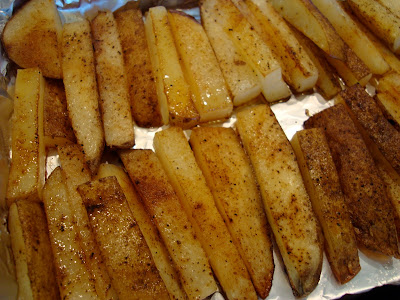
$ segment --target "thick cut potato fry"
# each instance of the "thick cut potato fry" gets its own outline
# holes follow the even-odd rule
[[[59,158],[62,169],[62,179],[66,187],[68,199],[66,200],[69,206],[74,209],[74,216],[76,231],[76,239],[80,241],[81,250],[85,257],[85,263],[94,279],[96,291],[100,299],[117,299],[118,297],[113,287],[102,256],[96,244],[94,236],[90,227],[89,221],[86,209],[81,197],[77,191],[77,187],[82,184],[91,180],[91,174],[89,169],[85,162],[84,154],[78,145],[74,144],[70,144],[57,147]]]
[[[400,132],[397,131],[384,116],[381,110],[373,98],[367,93],[365,89],[358,85],[348,88],[339,94],[339,97],[334,101],[345,103],[353,120],[357,126],[361,126],[360,131],[363,135],[367,135],[377,146],[384,156],[396,171],[400,174]]]
[[[45,77],[62,79],[61,56],[59,42],[61,38],[62,27],[61,20],[54,0],[32,0],[26,2],[12,17],[5,25],[2,35],[2,44],[10,59],[23,68],[29,68],[38,67],[43,73]]]
[[[214,53],[203,27],[192,17],[181,12],[174,11],[168,13],[169,20],[174,37],[176,46],[184,65],[183,70],[192,91],[194,104],[200,116],[200,123],[224,119],[230,116],[232,112],[233,105],[228,92],[225,81]]]
[[[53,148],[59,145],[67,143],[75,143],[75,136],[68,116],[66,99],[64,86],[62,81],[51,79],[45,79],[44,98],[44,136],[46,148]]]
[[[390,11],[390,12],[398,17],[400,17],[400,3],[396,0],[377,0],[377,1]]]
[[[199,115],[193,103],[190,88],[184,76],[178,54],[175,45],[168,18],[168,14],[166,8],[159,6],[150,8],[146,15],[145,24],[145,29],[151,57],[152,66],[156,76],[157,93],[160,106],[163,123],[166,124],[170,123],[185,128],[190,128],[196,125],[199,120]]]
[[[305,128],[311,128],[320,127],[324,128],[328,143],[333,156],[346,202],[355,231],[358,244],[372,251],[377,251],[390,256],[398,254],[398,244],[392,206],[386,194],[385,187],[379,175],[373,159],[360,133],[352,120],[343,104],[337,104],[309,118],[304,124]]]
[[[57,285],[55,267],[54,269],[53,258],[45,212],[41,204],[26,200],[18,200],[12,204],[9,211],[8,226],[11,237],[11,242],[15,263],[18,287],[18,295],[19,299],[60,299],[59,291]]]
[[[324,98],[328,100],[332,98],[336,95],[342,90],[342,86],[340,82],[339,77],[337,73],[333,68],[327,61],[325,57],[324,52],[319,48],[307,37],[299,31],[292,26],[292,30],[298,40],[311,59],[318,70],[318,78],[316,84],[316,90],[321,93]]]
[[[360,20],[385,42],[392,51],[400,55],[400,17],[394,14],[387,8],[381,4],[377,1],[365,0],[350,0],[346,2],[351,8]]]
[[[82,256],[82,251],[79,239],[77,239],[77,229],[74,218],[74,210],[68,202],[67,188],[64,183],[61,168],[57,167],[51,174],[47,180],[43,190],[43,201],[46,213],[51,245],[54,257],[54,262],[56,270],[61,299],[75,299],[79,298],[90,299],[101,299],[97,296],[94,280],[85,262],[85,256]]]
[[[97,82],[99,91],[101,112],[103,122],[106,145],[112,148],[131,148],[134,144],[134,132],[132,115],[130,106],[128,84],[124,63],[123,55],[116,22],[113,15],[110,11],[104,11],[98,13],[96,17],[91,21]]]
[[[233,243],[231,236],[217,208],[212,194],[190,148],[189,144],[181,128],[175,127],[171,127],[162,131],[156,133],[153,143],[156,154],[160,161],[168,177],[182,204],[182,206],[192,223],[197,236],[205,251],[210,261],[211,266],[228,299],[257,299],[256,293],[245,265],[237,249]]]
[[[279,62],[282,69],[283,76],[288,84],[297,92],[302,92],[313,89],[318,78],[318,71],[308,55],[303,49],[294,35],[292,31],[285,21],[266,0],[232,0],[235,4],[246,17],[252,25],[256,31],[271,48]]]
[[[378,83],[375,97],[385,116],[389,121],[396,129],[400,131],[400,74],[394,72],[386,75],[379,79]]]
[[[121,167],[111,164],[100,164],[96,179],[113,176],[115,176],[124,193],[125,197],[133,216],[139,227],[149,248],[155,264],[159,272],[172,299],[186,299],[186,294],[183,289],[178,273],[165,245],[162,240],[158,231],[155,225],[134,188],[129,177]]]
[[[78,143],[82,148],[85,153],[86,160],[92,172],[95,173],[100,162],[104,147],[104,132],[99,110],[99,100],[96,79],[95,67],[90,25],[87,20],[65,24],[63,28],[62,45],[62,59],[63,77],[67,101],[67,107],[72,126]]]
[[[168,293],[152,258],[150,251],[140,230],[130,210],[123,191],[117,181],[116,177],[112,176],[88,182],[79,186],[78,191],[82,197],[86,207],[91,227],[95,236],[96,241],[104,259],[114,287],[120,299],[169,299]]]
[[[359,261],[358,250],[353,226],[347,209],[334,162],[323,130],[319,128],[302,130],[296,133],[292,140],[292,145],[295,151],[306,187],[312,203],[314,211],[322,227],[325,239],[325,249],[333,273],[338,281],[343,284],[351,280],[361,269]]]
[[[330,56],[343,61],[345,60],[344,51],[344,43],[328,20],[326,18],[314,5],[311,0],[266,0],[273,5],[277,12],[278,12],[293,26],[309,38],[321,49]]]
[[[261,91],[261,84],[259,79],[254,71],[245,60],[235,47],[227,32],[225,32],[221,25],[218,23],[204,6],[200,6],[201,21],[217,58],[222,72],[230,92],[234,106],[238,106],[248,102],[260,95]]]
[[[120,152],[120,156],[136,189],[152,219],[157,227],[173,261],[178,271],[184,289],[189,299],[203,299],[217,291],[217,287],[208,261],[205,253],[184,210],[157,157],[151,150],[124,150]]]
[[[8,180],[7,191],[6,197],[8,206],[14,201],[18,199],[27,199],[36,201],[40,201],[43,186],[45,178],[45,149],[43,133],[43,108],[44,80],[42,75],[38,68],[33,68],[29,69],[19,69],[17,73],[15,90],[14,105],[14,110],[12,118],[11,143],[12,156]]]
[[[236,49],[243,58],[247,64],[249,64],[258,77],[261,83],[261,90],[266,100],[271,102],[283,99],[290,96],[291,92],[286,84],[283,80],[281,67],[275,56],[270,48],[254,30],[251,24],[247,21],[245,17],[235,6],[231,0],[204,0],[200,2],[201,10],[205,12],[209,18],[216,20],[228,35],[233,43]]]
[[[333,26],[342,39],[345,41],[356,54],[367,66],[373,74],[377,74],[381,75],[387,72],[390,68],[382,56],[374,45],[356,24],[341,6],[339,2],[335,0],[312,0],[313,4],[317,7]]]
[[[118,28],[125,64],[125,70],[129,86],[130,98],[133,118],[138,126],[145,127],[158,127],[163,125],[161,115],[160,108],[157,97],[157,90],[155,82],[155,77],[153,73],[144,25],[143,16],[139,9],[130,9],[125,11],[118,11],[114,13]]]
[[[190,139],[190,143],[199,166],[214,197],[217,207],[225,222],[232,236],[234,244],[238,249],[245,263],[258,294],[263,299],[267,297],[271,288],[274,266],[270,233],[261,198],[249,159],[244,151],[236,134],[232,128],[200,127],[193,129]]]
[[[316,286],[319,280],[322,266],[322,235],[311,205],[293,150],[283,131],[268,105],[257,105],[238,112],[236,125],[245,149],[251,160],[260,189],[266,213],[285,266],[293,292],[297,296],[304,296],[310,293]]]

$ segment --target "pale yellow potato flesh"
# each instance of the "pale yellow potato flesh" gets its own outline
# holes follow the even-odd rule
[[[203,27],[192,16],[177,11],[167,13],[175,41],[178,52],[183,63],[183,70],[192,91],[194,104],[200,116],[200,122],[203,123],[212,121],[225,119],[231,116],[233,105],[222,73],[212,48]]]
[[[315,85],[318,78],[318,70],[293,33],[291,29],[286,22],[275,10],[272,5],[265,1],[255,0],[232,0],[235,4],[246,17],[252,25],[256,31],[270,47],[278,60],[282,69],[282,73],[285,80],[296,92],[302,92],[312,90]]]
[[[216,205],[233,239],[234,243],[242,257],[258,294],[263,299],[267,297],[271,288],[274,269],[274,265],[270,233],[260,194],[250,162],[236,134],[232,128],[208,127],[197,127],[192,130],[190,144],[198,164],[214,197]]]
[[[212,194],[206,183],[204,176],[197,164],[193,153],[185,136],[182,129],[178,127],[172,127],[156,133],[153,142],[154,149],[179,199],[195,230],[196,235],[204,249],[210,262],[212,268],[228,299],[257,299],[256,292],[244,263],[237,249],[233,243],[232,238],[217,208]]]
[[[150,8],[146,15],[145,24],[145,28],[147,40],[149,47],[152,66],[155,74],[157,89],[157,93],[160,106],[163,123],[179,126],[186,128],[190,128],[198,124],[199,120],[199,114],[194,105],[190,88],[185,78],[175,44],[168,18],[167,8],[160,6]]]
[[[390,12],[399,17],[400,17],[400,2],[399,2],[396,0],[377,0],[377,2],[378,2],[388,9]]]
[[[299,297],[304,296],[312,292],[318,283],[321,274],[323,252],[321,232],[302,178],[301,173],[293,149],[278,122],[274,114],[267,105],[259,105],[249,107],[238,112],[236,126],[244,147],[251,160],[260,189],[266,214],[285,266],[294,295]]]
[[[8,206],[17,199],[27,199],[35,201],[40,201],[45,178],[45,150],[43,128],[43,112],[44,80],[39,68],[33,68],[29,69],[18,69],[15,87],[14,110],[11,122],[11,147],[12,155],[8,179],[6,197]]]
[[[134,299],[138,300],[145,299],[169,299],[169,295],[156,267],[150,251],[136,221],[133,216],[129,207],[122,189],[119,184],[116,176],[113,176],[87,182],[78,187],[78,191],[82,198],[86,208],[90,223],[95,239],[103,257],[114,287],[118,295],[119,299]]]
[[[86,160],[90,167],[92,173],[95,173],[100,162],[104,147],[104,132],[99,109],[99,98],[97,85],[90,25],[88,21],[84,20],[65,24],[63,28],[62,45],[62,58],[63,78],[67,101],[67,107],[72,126],[78,143],[84,151]]]
[[[172,299],[188,299],[180,281],[179,275],[174,265],[166,247],[160,236],[157,228],[146,210],[142,201],[137,194],[129,177],[121,167],[111,164],[101,164],[95,179],[103,178],[112,176],[116,177],[125,195],[128,204],[133,216],[137,223],[151,252],[154,262],[159,272]]]
[[[98,248],[92,231],[89,222],[87,212],[81,197],[77,191],[77,187],[82,184],[91,180],[91,173],[85,161],[84,153],[77,144],[69,144],[67,145],[60,145],[57,149],[62,170],[62,179],[66,187],[68,197],[66,201],[69,203],[70,207],[74,209],[74,216],[76,231],[76,239],[80,241],[81,250],[86,257],[85,264],[92,274],[97,293],[100,299],[117,299],[118,297],[113,287],[102,256]]]
[[[234,106],[238,106],[248,102],[260,95],[261,91],[261,84],[259,79],[255,72],[236,49],[228,34],[227,34],[219,23],[215,21],[212,15],[205,7],[200,5],[201,21],[216,56],[230,92]]]
[[[57,299],[60,297],[56,278],[56,274],[53,262],[53,258],[46,217],[43,207],[40,203],[34,202],[27,200],[17,200],[11,205],[8,218],[8,226],[11,238],[11,245],[15,261],[16,275],[18,286],[18,295],[19,299]]]
[[[150,150],[124,150],[119,153],[123,163],[133,183],[147,210],[155,224],[161,236],[178,271],[184,289],[189,299],[203,299],[213,294],[218,289],[212,273],[211,268],[205,253],[193,228],[160,162],[154,152]]]
[[[379,79],[378,84],[376,89],[376,93],[375,97],[385,116],[399,131],[400,129],[400,74],[393,72],[386,75]]]
[[[127,76],[124,63],[123,54],[116,21],[113,15],[110,11],[104,11],[98,13],[96,17],[91,21],[92,36],[94,51],[96,75],[97,79],[101,112],[104,129],[105,139],[106,145],[111,148],[132,148],[135,142],[134,137],[134,127],[130,104]]]
[[[296,154],[305,185],[311,200],[314,211],[321,225],[325,239],[325,250],[333,273],[338,282],[343,284],[351,280],[361,269],[359,260],[358,251],[354,230],[345,202],[339,179],[333,159],[326,139],[323,130],[319,128],[299,130],[293,138],[291,142]]]
[[[74,216],[74,209],[68,201],[68,193],[66,185],[64,183],[61,168],[57,167],[51,174],[46,181],[43,191],[43,201],[46,213],[49,233],[56,271],[60,295],[62,299],[75,299],[79,298],[90,299],[100,299],[96,292],[95,284],[92,276],[82,256],[82,249],[78,238],[76,238],[78,234]]]
[[[22,68],[29,68],[38,67],[43,72],[44,76],[52,78],[62,78],[61,57],[61,48],[59,44],[61,38],[62,26],[55,1],[51,0],[32,0],[23,4],[8,21],[5,26],[2,35],[2,44],[9,58]]]
[[[362,61],[366,64],[373,74],[377,74],[381,75],[387,72],[390,68],[375,46],[355,23],[342,7],[338,1],[334,0],[312,0],[313,3],[329,21],[339,35],[350,47]]]

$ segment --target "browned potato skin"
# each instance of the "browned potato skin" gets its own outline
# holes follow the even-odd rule
[[[337,101],[343,101],[349,109],[350,115],[357,124],[360,124],[362,128],[377,145],[379,149],[395,170],[400,174],[400,134],[389,122],[385,117],[374,99],[359,85],[356,85],[341,92]]]
[[[342,104],[337,104],[313,116],[304,123],[305,128],[309,128],[320,127],[324,128],[328,143],[332,153],[339,176],[341,185],[344,193],[346,202],[355,231],[358,244],[364,246],[370,250],[380,252],[386,255],[392,256],[398,254],[397,237],[392,206],[386,194],[385,187],[379,175],[373,159],[361,135],[355,126],[346,109]]]
[[[61,33],[61,21],[56,8],[55,1],[51,0],[30,0],[25,3],[7,22],[2,34],[2,44],[10,59],[23,68],[39,67],[46,77],[62,79],[61,58],[61,51],[58,43]]]
[[[76,139],[68,116],[65,92],[64,86],[62,81],[53,79],[45,78],[44,99],[44,130],[45,146],[48,148],[56,147],[58,145],[70,142],[74,143]]]
[[[60,299],[56,277],[56,273],[53,262],[53,256],[50,242],[46,216],[42,204],[26,200],[18,200],[13,203],[11,207],[8,221],[14,257],[16,263],[17,279],[19,286],[19,297],[29,296],[22,291],[20,287],[29,285],[30,289],[29,294],[31,294],[33,299]],[[27,273],[29,282],[20,282],[22,281],[19,265],[25,263],[27,266]],[[15,222],[19,222],[22,230],[22,236],[18,236],[15,226]],[[21,252],[18,243],[23,243],[24,251]],[[23,240],[16,240],[21,238]]]
[[[308,193],[312,202],[314,211],[322,227],[325,238],[325,250],[333,273],[338,281],[343,284],[351,280],[361,269],[359,261],[358,252],[354,231],[340,185],[339,179],[323,129],[319,128],[299,130],[292,139],[292,145],[295,151]]]
[[[83,184],[78,187],[78,191],[82,197],[86,207],[90,224],[112,280],[113,285],[120,299],[169,299],[169,295],[161,278],[152,258],[150,251],[138,226],[130,210],[122,189],[118,183],[117,179],[113,176],[100,179]]]
[[[142,127],[158,127],[162,125],[162,121],[161,114],[157,98],[157,94],[154,75],[151,66],[150,56],[146,39],[142,12],[138,9],[131,9],[124,11],[119,11],[114,14],[116,20],[125,62],[125,69],[128,81],[130,94],[132,114],[136,124]]]

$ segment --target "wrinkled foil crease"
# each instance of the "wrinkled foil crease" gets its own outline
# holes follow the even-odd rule
[[[388,258],[384,260],[377,258],[373,258],[359,251],[361,268],[360,273],[348,283],[343,285],[338,284],[331,271],[326,256],[324,258],[321,276],[318,286],[306,299],[334,299],[347,294],[360,293],[385,284],[400,284],[400,261],[393,258]],[[272,109],[288,138],[291,139],[295,132],[303,128],[302,124],[310,116],[332,105],[332,101],[326,101],[317,93],[306,95],[292,96],[288,101],[272,105]],[[56,0],[63,23],[71,22],[83,17],[90,18],[96,15],[97,11],[107,9],[113,11],[126,4],[128,0],[95,0],[91,1],[67,0]],[[267,299],[296,299],[293,295],[281,259],[274,249],[275,272],[271,291]],[[144,11],[153,6],[162,5],[171,8],[181,9],[199,20],[199,11],[196,7],[197,0],[150,0],[148,1],[134,1]],[[0,70],[1,74],[0,85],[0,95],[7,96],[7,91],[15,78],[15,66],[9,63],[5,57],[2,49],[0,49]],[[154,134],[163,128],[149,129],[135,127],[136,143],[134,148],[153,149],[153,140]],[[16,299],[16,281],[10,280],[10,276],[0,276],[0,299]],[[2,31],[6,22],[12,14],[14,0],[0,0],[0,30]],[[52,150],[47,161],[47,169],[48,175],[59,163],[56,152]],[[231,118],[224,122],[217,123],[215,126],[234,127],[236,118],[234,113]],[[216,300],[224,299],[221,294],[216,293],[210,298]],[[4,262],[0,260],[0,274],[4,274]],[[1,216],[1,223],[5,222],[5,212]],[[186,130],[186,135],[190,137],[190,130]],[[17,6],[23,1],[18,1]],[[7,291],[2,287],[8,287]],[[4,226],[0,230],[4,230]]]

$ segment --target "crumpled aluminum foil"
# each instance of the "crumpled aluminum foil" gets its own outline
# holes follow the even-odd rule
[[[325,255],[320,280],[318,285],[312,293],[303,299],[335,299],[347,294],[360,293],[385,284],[400,284],[400,260],[393,258],[374,257],[359,251],[361,270],[359,274],[347,284],[341,285],[336,282]],[[287,101],[275,104],[271,107],[288,138],[291,139],[295,132],[303,128],[302,124],[310,116],[332,105],[333,101],[327,101],[317,93],[293,96]],[[129,0],[55,0],[63,22],[70,22],[83,17],[91,18],[100,10],[107,9],[113,11],[126,4]],[[296,299],[293,295],[281,259],[274,249],[275,272],[271,291],[267,299],[285,300]],[[149,7],[159,5],[181,9],[198,19],[200,19],[196,0],[142,0],[140,4],[141,9],[145,10]],[[13,272],[7,269],[6,264],[0,255],[0,299],[16,299],[17,287],[14,279],[12,279]],[[3,54],[0,48],[0,96],[7,91],[7,85],[12,85],[15,72]],[[149,129],[135,127],[136,141],[135,148],[153,149],[152,141],[155,133],[163,128]],[[6,22],[12,13],[14,0],[0,0],[0,30],[2,31]],[[51,153],[47,162],[47,170],[49,174],[58,164],[58,158],[56,154]],[[234,127],[236,119],[234,114],[230,119],[215,126]],[[210,298],[217,300],[224,299],[221,294],[216,293]],[[4,225],[6,215],[3,210],[1,221]],[[0,227],[0,234],[4,231],[6,227]],[[369,87],[368,92],[373,93],[374,89]],[[190,136],[190,129],[185,133]],[[16,5],[23,1],[17,1]]]

